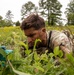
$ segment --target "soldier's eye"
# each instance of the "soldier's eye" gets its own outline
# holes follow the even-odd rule
[[[30,34],[29,37],[32,37],[36,34]]]

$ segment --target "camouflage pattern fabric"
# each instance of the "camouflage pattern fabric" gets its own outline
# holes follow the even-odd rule
[[[60,46],[60,44],[64,45],[66,48],[68,48],[69,50],[72,51],[72,43],[71,40],[67,37],[67,35],[64,34],[63,32],[57,31],[56,30],[52,30],[52,33],[50,38],[50,43],[49,43],[49,46],[53,50],[56,46]],[[50,31],[47,32],[47,39],[49,39],[49,37],[50,36],[49,33],[50,33]],[[47,41],[49,41],[47,40]]]

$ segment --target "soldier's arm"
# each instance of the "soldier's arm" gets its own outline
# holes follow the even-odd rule
[[[66,57],[66,54],[71,54],[72,52],[69,48],[64,45],[60,44],[62,45],[59,46],[61,50],[62,50],[64,54],[63,53],[63,57]]]
[[[64,55],[68,53],[68,54],[72,52],[72,49],[71,42],[68,38],[64,33],[61,33],[59,34],[51,39],[53,39],[52,42],[53,46],[54,44],[54,48],[57,46],[61,47],[60,48],[64,53]]]
[[[67,48],[66,46],[61,44],[60,46],[59,46],[61,50],[65,53],[69,53],[68,54],[72,52],[72,51]]]

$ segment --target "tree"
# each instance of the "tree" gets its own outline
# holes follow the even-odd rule
[[[2,21],[3,17],[1,15],[0,17],[0,27],[2,27]]]
[[[6,21],[8,24],[8,26],[13,25],[13,20],[12,22],[13,15],[11,11],[9,10],[8,10],[5,16],[6,16]]]
[[[1,17],[0,15],[0,22],[3,18],[2,15]]]
[[[29,1],[23,5],[22,4],[21,15],[23,20],[25,17],[33,12],[37,12],[38,7],[34,6],[36,5],[34,4],[30,1]]]
[[[15,24],[16,26],[20,26],[20,22],[18,20]]]
[[[2,16],[0,16],[0,27],[5,27],[6,25],[5,19],[4,21]]]
[[[47,17],[48,23],[48,25],[56,25],[54,24],[58,23],[59,19],[60,21],[61,11],[60,10],[62,6],[59,1],[55,0],[40,0],[39,2],[40,12],[42,16]]]
[[[65,12],[67,20],[67,24],[70,25],[74,25],[74,0],[71,0],[67,7]]]

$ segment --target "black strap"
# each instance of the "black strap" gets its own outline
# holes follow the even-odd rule
[[[47,46],[49,51],[47,52],[52,52],[53,51],[49,45],[51,40],[50,41],[51,37],[52,31],[49,32],[48,44]]]

